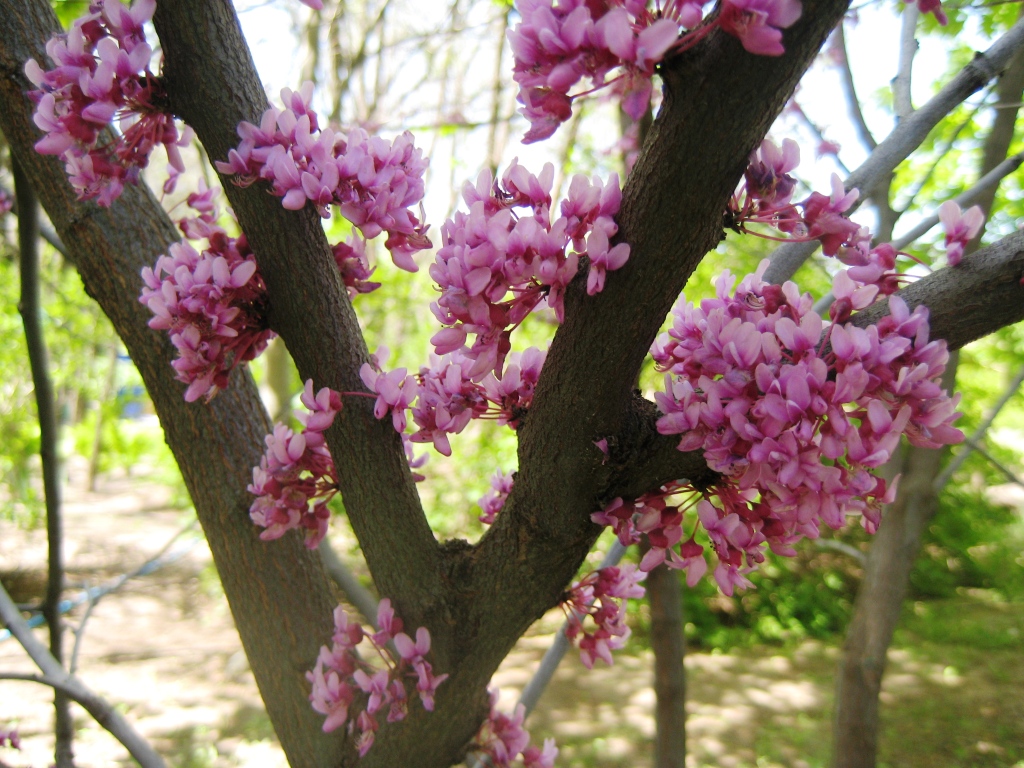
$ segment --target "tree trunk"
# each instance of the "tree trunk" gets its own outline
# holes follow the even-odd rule
[[[684,665],[685,643],[682,594],[679,572],[662,564],[650,572],[646,581],[647,595],[651,609],[651,643],[654,656],[654,687],[656,695],[656,731],[654,768],[685,768],[686,760],[686,675]]]
[[[863,581],[857,597],[837,680],[833,757],[833,768],[874,768],[877,754],[879,719],[879,693],[888,650],[908,587],[910,574],[924,530],[937,511],[938,495],[933,485],[947,451],[910,447],[907,451],[902,478],[895,503],[887,510],[870,549]],[[1018,109],[1005,107],[998,110],[985,144],[979,178],[989,172],[1005,158],[1012,140]],[[998,83],[999,104],[1006,105],[1019,104],[1024,90],[1024,55],[1017,54]],[[986,214],[990,212],[997,187],[993,187],[979,202]],[[951,387],[956,358],[951,357],[947,378]],[[982,233],[967,248],[975,250]]]

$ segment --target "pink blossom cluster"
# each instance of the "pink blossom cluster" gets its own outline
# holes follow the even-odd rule
[[[159,257],[154,267],[142,269],[143,287],[139,300],[155,314],[149,327],[167,330],[179,356],[172,363],[179,380],[187,384],[185,399],[190,402],[204,396],[208,399],[227,386],[231,371],[237,366],[258,356],[275,335],[266,325],[267,291],[245,236],[231,237],[217,222],[217,210],[212,198],[218,190],[208,190],[201,183],[200,192],[189,196],[188,203],[200,215],[180,220],[179,225],[187,238],[206,241],[206,247],[198,251],[186,240],[170,246],[167,254]]]
[[[957,266],[962,259],[964,250],[967,244],[978,235],[985,221],[985,216],[980,206],[974,206],[962,212],[958,204],[950,200],[942,204],[939,209],[939,216],[945,230],[944,242],[947,252],[947,259],[950,266]]]
[[[505,473],[498,469],[490,480],[491,489],[479,500],[478,504],[484,512],[479,518],[480,522],[488,525],[492,524],[503,507],[514,484],[515,472]]]
[[[310,106],[314,84],[307,82],[297,91],[286,88],[280,92],[284,108],[271,107],[264,113],[259,126],[243,121],[236,130],[242,140],[237,149],[230,150],[227,162],[217,162],[216,167],[221,173],[238,175],[238,183],[249,184],[261,178],[270,183],[272,193],[282,198],[282,205],[289,210],[299,210],[311,201],[323,218],[330,217],[330,205],[337,205],[342,215],[360,230],[363,237],[372,239],[383,232],[388,234],[386,244],[396,265],[408,271],[417,271],[412,255],[432,245],[426,235],[427,227],[409,208],[420,203],[424,195],[423,175],[428,164],[408,131],[390,142],[356,127],[343,134],[328,127],[320,128],[317,114]]]
[[[831,195],[814,192],[803,202],[792,203],[797,180],[789,173],[800,163],[799,147],[792,139],[784,139],[781,149],[767,138],[751,155],[742,182],[729,204],[726,216],[728,225],[740,232],[749,232],[747,224],[758,223],[772,226],[799,240],[820,240],[824,254],[834,257],[842,246],[852,247],[870,239],[868,233],[844,215],[860,196],[857,190],[846,192],[839,177],[833,173]]]
[[[0,216],[4,215],[12,210],[14,202],[13,197],[5,189],[0,189]]]
[[[631,564],[612,566],[594,571],[571,587],[562,606],[567,615],[566,637],[572,642],[578,639],[582,663],[590,670],[598,657],[609,665],[613,664],[612,651],[623,647],[631,632],[626,622],[626,598],[642,598],[646,591],[639,583],[647,574]],[[584,629],[584,620],[589,616],[595,627],[594,631]]]
[[[356,295],[371,292],[380,287],[381,283],[369,281],[375,269],[370,267],[365,247],[366,243],[365,239],[354,233],[346,242],[341,242],[332,247],[332,252],[350,299],[354,299]]]
[[[253,481],[246,489],[257,497],[250,507],[250,517],[256,525],[264,529],[260,536],[262,540],[278,539],[291,529],[302,529],[304,536],[305,546],[315,549],[326,534],[330,513],[327,504],[337,492],[336,471],[323,434],[342,407],[341,394],[325,387],[314,393],[312,380],[307,380],[300,400],[308,412],[296,414],[304,429],[297,433],[282,424],[276,424],[273,432],[265,437],[267,449],[258,466],[253,468]]]
[[[146,42],[143,28],[153,15],[156,0],[136,0],[130,9],[117,0],[93,0],[86,15],[75,21],[67,34],[51,38],[45,49],[56,67],[46,71],[34,60],[27,61],[24,72],[37,88],[29,94],[37,103],[34,122],[46,135],[34,146],[40,154],[57,155],[65,162],[68,176],[80,199],[96,199],[101,206],[108,206],[120,195],[124,184],[137,182],[140,170],[148,165],[150,152],[159,144],[165,147],[173,176],[185,170],[178,148],[191,142],[191,130],[179,131],[166,106],[166,97],[161,80],[150,71],[152,49]],[[116,137],[103,133],[116,117],[121,131]]]
[[[497,768],[511,768],[517,757],[521,756],[523,768],[552,768],[559,751],[553,739],[546,739],[541,748],[531,745],[528,731],[522,726],[525,719],[525,708],[523,704],[517,705],[511,717],[497,710],[498,691],[493,689],[490,691],[491,701],[491,709],[488,718],[481,727],[476,737],[476,749],[490,758],[490,764]]]
[[[21,748],[20,736],[16,728],[0,728],[0,747],[8,746],[13,749],[20,750]]]
[[[756,54],[775,56],[782,55],[781,30],[793,24],[801,14],[800,0],[723,0],[720,13],[710,22],[702,26],[704,0],[657,0],[652,9],[645,0],[611,0],[602,3],[585,0],[516,0],[522,20],[508,34],[515,60],[514,77],[520,88],[518,99],[531,126],[523,141],[528,143],[549,137],[571,114],[573,99],[609,85],[621,99],[623,110],[638,121],[650,104],[652,90],[651,79],[658,64],[668,56],[692,46],[717,26],[738,38],[746,50]],[[592,82],[592,89],[570,95],[571,91],[585,76]],[[610,81],[608,77],[613,70],[620,70]]]
[[[383,418],[390,414],[394,428],[403,433],[408,423],[406,410],[410,411],[416,428],[409,439],[413,442],[431,442],[436,450],[446,456],[451,456],[450,435],[462,432],[473,418],[493,418],[516,429],[532,401],[533,393],[546,353],[533,347],[521,353],[512,353],[501,379],[491,372],[479,383],[470,377],[474,362],[462,349],[440,357],[432,356],[429,365],[421,368],[417,376],[409,375],[404,367],[385,372],[380,366],[387,356],[385,351],[373,356],[371,362],[363,365],[360,372],[363,382],[376,396],[374,413],[377,418]]]
[[[510,334],[533,310],[545,305],[553,309],[559,321],[563,320],[564,289],[575,276],[580,258],[587,255],[590,263],[587,290],[592,295],[603,289],[607,271],[618,269],[628,260],[629,248],[625,243],[609,244],[618,230],[614,220],[622,198],[616,174],[606,183],[579,175],[573,177],[567,197],[560,205],[561,215],[552,223],[550,210],[553,167],[548,163],[537,177],[514,160],[498,184],[485,170],[475,184],[465,183],[462,194],[470,212],[458,212],[442,226],[442,244],[429,271],[442,294],[431,308],[438,320],[447,327],[431,338],[438,355],[462,349],[471,333],[477,337],[466,354],[472,361],[468,376],[476,381],[491,372],[500,371],[510,347]],[[521,214],[515,208],[530,209]]]
[[[746,224],[757,223],[772,226],[790,235],[793,240],[819,240],[825,255],[834,256],[851,268],[848,273],[844,271],[834,292],[837,300],[832,310],[832,321],[845,322],[852,310],[865,307],[879,295],[890,295],[897,290],[902,276],[895,271],[896,257],[902,255],[889,244],[872,246],[870,230],[848,219],[846,214],[859,197],[858,189],[847,192],[838,176],[832,174],[830,195],[813,192],[804,202],[792,203],[797,180],[789,173],[799,164],[799,148],[793,140],[785,139],[780,147],[766,139],[750,157],[743,181],[730,202],[726,216],[727,223],[739,232],[750,232]]]
[[[877,529],[880,505],[891,500],[895,490],[873,471],[889,459],[903,433],[913,444],[933,448],[963,440],[963,434],[952,426],[958,398],[950,399],[938,383],[948,358],[944,341],[929,341],[926,307],[910,311],[898,296],[889,297],[890,314],[868,329],[836,323],[827,327],[795,285],[771,286],[760,279],[768,263],[763,261],[757,273],[744,278],[733,293],[734,280],[727,272],[717,280],[717,298],[676,307],[673,327],[651,350],[657,364],[666,372],[666,391],[655,395],[663,416],[658,423],[660,433],[682,435],[679,450],[702,450],[710,468],[723,475],[713,487],[693,492],[683,505],[669,506],[664,499],[680,490],[674,486],[629,504],[617,499],[593,517],[596,522],[614,526],[624,543],[647,534],[653,548],[640,567],[645,571],[663,560],[675,568],[706,570],[701,548],[691,535],[683,545],[683,514],[695,505],[698,519],[720,560],[714,576],[728,595],[734,586],[745,586],[744,572],[762,561],[766,542],[777,554],[793,554],[792,544],[804,537],[818,537],[820,523],[838,529],[849,514],[860,514],[868,531]]]
[[[372,747],[379,726],[377,715],[386,709],[388,723],[403,720],[408,712],[409,686],[413,684],[425,710],[433,712],[435,691],[448,675],[435,675],[426,657],[431,644],[429,631],[423,627],[417,628],[414,640],[402,631],[403,625],[392,609],[389,598],[379,602],[377,620],[378,632],[371,633],[349,617],[340,605],[334,612],[335,629],[331,647],[322,646],[315,668],[305,675],[312,686],[310,697],[313,709],[326,717],[323,727],[324,732],[331,732],[348,722],[349,733],[358,732],[357,745],[361,757]],[[370,664],[369,653],[360,654],[357,649],[366,640],[379,664]]]

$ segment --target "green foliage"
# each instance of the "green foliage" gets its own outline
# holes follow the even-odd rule
[[[89,0],[51,0],[52,6],[60,22],[65,29],[69,28],[73,21],[82,16],[88,11],[89,4]]]
[[[694,647],[728,649],[733,647],[763,643],[780,644],[809,638],[828,638],[844,630],[851,611],[859,574],[858,562],[847,555],[820,549],[812,541],[800,545],[797,558],[783,558],[770,554],[759,570],[749,576],[755,587],[730,598],[720,593],[713,579],[707,577],[692,589],[685,589],[684,600],[687,641]]]

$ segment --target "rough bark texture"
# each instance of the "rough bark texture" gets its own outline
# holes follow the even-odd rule
[[[845,0],[806,1],[802,18],[785,36],[785,57],[753,57],[733,38],[717,31],[664,69],[667,97],[624,194],[619,232],[633,247],[629,264],[608,280],[604,294],[587,297],[581,276],[567,292],[566,322],[556,334],[529,416],[521,430],[518,479],[502,514],[477,546],[457,541],[439,545],[426,522],[397,437],[388,424],[373,420],[369,401],[352,397],[326,438],[337,465],[347,510],[379,590],[392,599],[407,624],[430,628],[436,670],[452,675],[439,691],[433,715],[411,706],[408,721],[382,727],[361,768],[401,766],[442,768],[458,760],[486,712],[485,684],[521,633],[559,599],[599,532],[589,516],[606,498],[639,494],[672,479],[710,476],[699,457],[680,453],[655,431],[653,406],[634,395],[632,385],[651,340],[694,267],[720,240],[723,208],[757,145],[847,6]],[[26,169],[93,295],[112,319],[144,376],[196,504],[268,711],[292,766],[355,765],[353,745],[320,733],[321,719],[309,709],[303,675],[330,634],[331,599],[321,564],[294,536],[260,544],[248,520],[246,484],[269,425],[250,380],[242,374],[208,406],[185,404],[168,362],[173,353],[164,337],[145,328],[146,312],[137,302],[138,270],[178,236],[147,191],[132,188],[108,211],[74,202],[57,162],[35,156],[21,61],[42,54],[42,42],[55,26],[45,0],[0,0],[0,125]],[[281,333],[303,377],[343,391],[362,390],[357,372],[367,352],[314,211],[288,212],[259,183],[245,190],[225,182],[225,191],[254,250],[270,292],[272,326]],[[154,20],[166,59],[166,81],[174,109],[193,126],[212,159],[225,159],[239,120],[257,120],[267,103],[228,0],[159,2]],[[1017,302],[1011,311],[976,302],[943,321],[951,334],[964,322],[978,335],[1024,313],[1024,289],[1009,287],[1009,271],[1024,272],[1024,254],[1005,246],[994,260],[965,260],[956,278],[976,273],[974,286],[1003,280],[1002,295]],[[610,462],[593,444],[600,437],[610,442]],[[964,300],[954,289],[942,301]],[[708,126],[729,127],[710,136]],[[929,285],[945,286],[938,274]]]
[[[682,592],[679,571],[669,568],[663,564],[651,571],[646,581],[647,594],[651,609],[651,641],[654,658],[653,683],[656,696],[656,723],[654,768],[686,768],[686,677],[684,665],[685,645]]]
[[[24,94],[31,86],[21,69],[26,58],[45,59],[44,43],[59,27],[47,1],[0,1],[0,128],[79,270],[86,289],[112,321],[142,375],[201,520],[248,657],[284,749],[294,766],[324,766],[335,765],[338,739],[320,733],[320,719],[308,707],[305,674],[325,638],[329,637],[334,599],[317,554],[305,549],[298,538],[289,538],[269,546],[259,541],[246,513],[251,499],[245,490],[270,425],[250,376],[237,373],[231,387],[207,405],[184,403],[183,385],[175,381],[169,364],[174,354],[166,335],[147,328],[148,310],[139,303],[140,270],[181,237],[148,189],[131,187],[110,210],[77,202],[58,160],[36,154],[32,148],[39,135],[31,120],[32,106]]]
[[[895,502],[885,513],[883,523],[871,545],[864,576],[858,594],[838,674],[833,742],[833,764],[835,768],[875,768],[879,731],[879,695],[887,654],[909,585],[910,572],[917,555],[923,533],[938,510],[939,497],[934,482],[948,451],[911,447],[907,449],[901,470],[903,474]],[[1004,160],[1014,136],[1018,109],[1009,105],[1019,104],[1024,90],[1024,55],[1018,53],[998,83],[997,89],[1000,105],[984,145],[979,177],[983,177]],[[990,213],[998,185],[994,185],[977,202],[986,213]],[[954,358],[946,377],[948,389],[952,390],[955,368]],[[983,231],[968,246],[968,251],[976,249]]]

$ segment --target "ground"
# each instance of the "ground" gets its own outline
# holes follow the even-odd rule
[[[191,528],[168,550],[175,561],[150,574],[136,578],[94,604],[79,648],[78,671],[83,680],[119,708],[176,768],[278,767],[286,765],[255,686],[205,545]],[[980,591],[948,600],[910,605],[891,657],[883,694],[884,729],[880,765],[904,768],[1024,766],[1024,606],[998,603]],[[834,672],[839,652],[836,644],[806,642],[788,647],[746,649],[735,653],[692,653],[687,656],[690,766],[731,768],[827,766]],[[649,684],[651,660],[643,651],[619,656],[614,667],[585,671],[575,654],[566,659],[528,724],[537,739],[553,735],[563,750],[559,766],[644,767],[650,765],[654,694]],[[66,504],[69,596],[135,569],[158,552],[191,521],[187,513],[174,509],[171,490],[147,477],[112,476],[101,479],[96,492],[83,492],[81,478],[72,473]],[[0,681],[0,728],[15,722],[23,739],[22,752],[0,748],[0,768],[39,768],[52,762],[49,691],[29,683]],[[0,577],[17,602],[36,601],[44,588],[45,534],[0,521]],[[496,679],[510,708],[561,621],[556,611],[532,629],[506,661]],[[123,748],[78,709],[76,751],[79,768],[132,765]],[[16,640],[0,641],[0,671],[34,671]],[[86,607],[83,603],[70,614],[70,624],[77,627]]]

